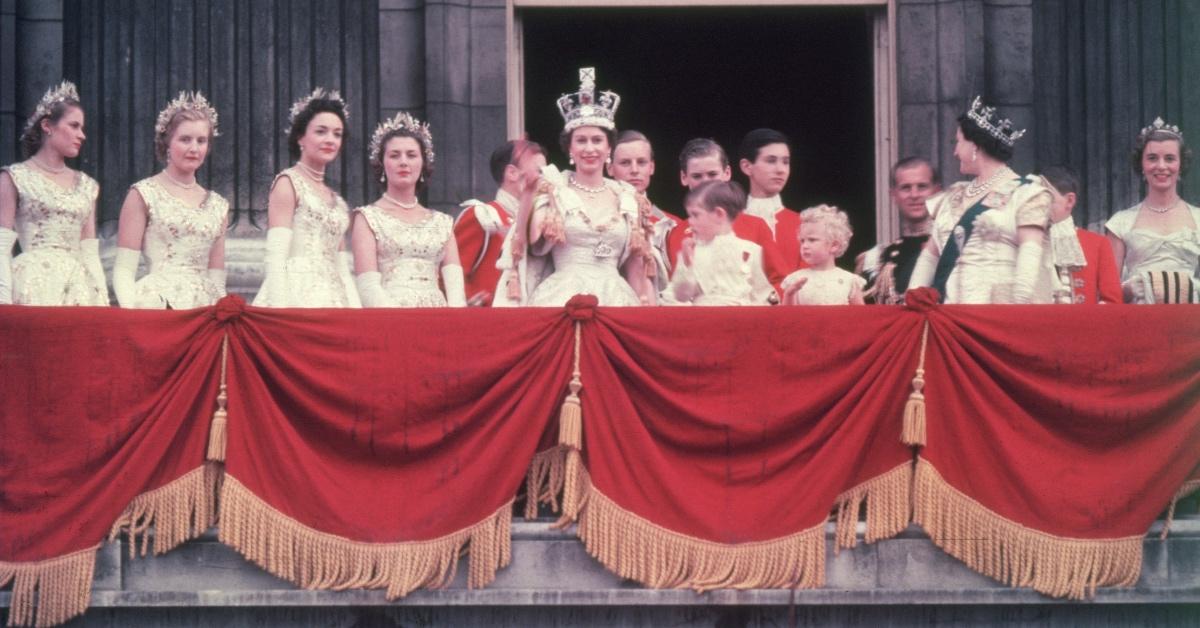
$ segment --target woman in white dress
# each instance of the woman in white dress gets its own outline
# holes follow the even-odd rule
[[[60,85],[47,91],[28,120],[20,139],[21,150],[26,160],[0,169],[0,304],[105,306],[109,304],[107,287],[100,259],[95,224],[95,204],[99,191],[98,184],[90,177],[67,166],[64,160],[78,157],[84,139],[84,114],[75,85],[64,80]],[[14,244],[19,240],[22,253],[13,259]]]
[[[204,164],[213,137],[217,136],[217,114],[202,94],[181,92],[158,116],[155,128],[155,154],[166,165],[159,173],[135,183],[131,188],[122,207],[118,233],[118,246],[113,272],[113,289],[122,308],[185,309],[212,305],[225,294],[224,237],[229,207],[226,200],[217,193],[205,189],[196,181],[196,172]],[[139,281],[135,279],[142,252],[148,260],[149,273]]]
[[[351,258],[345,246],[346,234],[350,223],[349,208],[343,199],[325,183],[326,168],[340,154],[347,114],[345,103],[337,92],[316,88],[312,93],[293,104],[290,112],[289,151],[296,164],[275,176],[269,197],[264,280],[253,302],[254,306],[277,307],[362,307],[350,271]]]
[[[1015,143],[1025,132],[1013,129],[1011,121],[1001,118],[992,107],[986,107],[977,96],[968,111],[959,117],[954,154],[960,161],[960,173],[974,176],[973,181],[956,183],[927,201],[932,221],[932,234],[917,260],[909,288],[932,286],[940,292],[946,303],[1051,303],[1057,279],[1048,244],[1049,217],[1052,199],[1050,192],[1033,177],[1022,177],[1008,167]]]
[[[649,202],[639,202],[631,185],[603,177],[615,133],[614,117],[620,98],[608,90],[595,97],[594,68],[581,69],[581,91],[561,97],[557,103],[566,122],[559,141],[577,169],[561,173],[549,165],[533,189],[526,189],[515,229],[511,230],[500,263],[504,271],[494,305],[563,306],[574,294],[593,294],[603,306],[628,306],[655,303],[655,287],[648,274],[655,266],[649,235]]]
[[[369,146],[369,160],[383,188],[382,196],[372,204],[355,209],[352,225],[352,238],[357,286],[364,307],[465,307],[464,277],[453,232],[453,222],[448,215],[421,206],[417,195],[432,175],[435,154],[429,127],[404,112],[400,112],[376,128]],[[438,286],[439,270],[445,293]]]
[[[1146,195],[1139,204],[1116,213],[1105,225],[1121,275],[1125,301],[1135,303],[1200,303],[1200,209],[1181,199],[1178,192],[1179,180],[1190,164],[1191,154],[1178,127],[1166,124],[1160,117],[1138,135],[1132,159],[1134,169],[1147,183]]]

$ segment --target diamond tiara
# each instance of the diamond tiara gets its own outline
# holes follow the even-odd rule
[[[428,124],[419,121],[409,113],[401,111],[391,118],[379,123],[372,136],[369,146],[369,157],[372,162],[379,162],[384,137],[394,131],[404,130],[410,132],[420,138],[424,146],[423,155],[426,165],[432,165],[435,160],[435,154],[433,148],[433,139]]]
[[[1175,125],[1167,125],[1161,117],[1156,117],[1152,124],[1142,129],[1139,136],[1144,138],[1155,132],[1161,132],[1176,136],[1182,141],[1183,135],[1179,127]]]
[[[69,81],[64,80],[59,85],[49,88],[37,105],[34,111],[27,121],[24,130],[28,131],[43,118],[51,114],[52,108],[55,104],[69,100],[79,102],[80,98],[76,86]]]
[[[155,127],[156,134],[161,135],[165,133],[172,119],[181,111],[190,110],[198,112],[206,117],[210,125],[212,137],[219,136],[218,127],[218,114],[205,97],[199,91],[193,92],[181,91],[177,97],[169,103],[158,115]]]
[[[601,91],[598,100],[595,93],[595,68],[581,68],[579,72],[580,88],[577,92],[563,95],[558,99],[557,104],[565,123],[563,132],[568,132],[583,126],[594,126],[610,130],[615,130],[615,114],[620,102],[620,96],[610,91]]]
[[[1007,146],[1012,147],[1027,131],[1023,129],[1018,131],[1013,128],[1013,123],[1007,118],[992,122],[997,108],[984,106],[980,96],[975,96],[967,115],[974,122],[983,130]]]
[[[321,87],[317,87],[309,94],[299,99],[291,106],[288,119],[289,127],[293,125],[297,117],[304,111],[305,111],[314,100],[327,100],[335,102],[341,110],[343,119],[349,119],[349,114],[346,104],[337,90],[327,90]]]

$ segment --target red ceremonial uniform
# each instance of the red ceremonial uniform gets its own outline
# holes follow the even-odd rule
[[[735,236],[759,245],[763,253],[763,271],[772,285],[779,292],[781,282],[790,271],[784,270],[789,268],[783,260],[775,243],[770,229],[762,219],[742,213],[734,219],[732,226]],[[676,265],[683,241],[692,235],[690,228],[672,230],[668,238],[668,254],[672,261],[672,269]]]
[[[467,202],[467,206],[455,220],[454,233],[464,271],[466,297],[469,301],[477,295],[482,295],[482,303],[490,306],[493,301],[497,284],[501,273],[495,266],[500,256],[506,233],[514,221],[516,208],[515,198],[511,212],[501,201],[503,196],[511,196],[501,190],[497,200],[489,203]]]
[[[1123,298],[1119,275],[1111,245],[1106,237],[1081,228],[1076,228],[1076,232],[1087,263],[1082,269],[1072,272],[1072,291],[1076,296],[1076,302],[1091,303],[1123,303]]]

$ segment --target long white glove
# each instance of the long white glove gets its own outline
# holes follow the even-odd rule
[[[381,281],[382,277],[380,272],[376,271],[369,271],[357,275],[355,282],[357,287],[357,291],[364,307],[372,308],[381,307],[391,307],[390,299],[382,287]]]
[[[455,264],[448,264],[441,267],[441,275],[448,305],[452,307],[466,307],[464,274],[461,265]]]
[[[939,259],[939,256],[933,253],[927,248],[923,247],[918,257],[916,262],[908,284],[908,289],[931,286],[935,275]]]
[[[228,294],[226,286],[227,273],[224,268],[209,268],[207,271],[207,279],[218,289],[219,293],[223,296]]]
[[[102,291],[106,304],[108,301],[108,287],[106,278],[100,258],[99,247],[99,240],[95,238],[81,239],[80,246],[80,254],[81,260],[96,286]]]
[[[8,228],[0,227],[0,304],[11,304],[13,283],[11,264],[14,245],[17,239],[16,231]]]
[[[339,263],[338,272],[346,292],[348,304],[349,308],[362,308],[363,304],[352,273],[353,263],[353,254],[349,251],[340,251],[338,257]]]
[[[125,308],[136,308],[136,275],[142,251],[119,247],[117,249],[113,269],[113,289],[120,307]]]
[[[266,240],[266,250],[264,260],[264,279],[260,290],[266,290],[267,303],[274,307],[283,307],[288,305],[286,274],[286,264],[294,232],[288,227],[273,227],[268,229]]]
[[[1022,304],[1030,303],[1039,277],[1044,249],[1042,240],[1029,240],[1019,244],[1015,267],[1015,273],[1012,294],[1014,303]]]

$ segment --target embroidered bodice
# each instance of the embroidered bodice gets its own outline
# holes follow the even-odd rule
[[[150,273],[179,268],[199,272],[206,271],[213,245],[220,236],[228,208],[228,202],[218,194],[210,191],[198,207],[190,207],[181,199],[170,193],[157,179],[147,178],[133,185],[147,204],[148,220],[143,243],[143,252],[148,261]]]
[[[453,222],[449,216],[437,211],[430,211],[429,215],[418,223],[410,224],[373,205],[356,208],[367,221],[376,239],[376,258],[385,289],[391,292],[403,286],[424,290],[430,288],[437,289],[438,271],[446,244],[453,236]]]
[[[308,257],[323,258],[332,263],[336,263],[336,255],[349,226],[349,208],[343,199],[335,191],[329,201],[323,199],[314,184],[301,172],[294,167],[283,171],[279,176],[288,175],[296,193],[297,203],[293,217],[292,229],[293,233],[289,257]]]
[[[81,172],[76,173],[75,185],[69,189],[62,187],[27,163],[17,163],[6,167],[17,189],[19,198],[16,210],[15,226],[22,252],[51,249],[73,252],[78,251],[83,227],[90,216],[100,188],[92,178]]]

